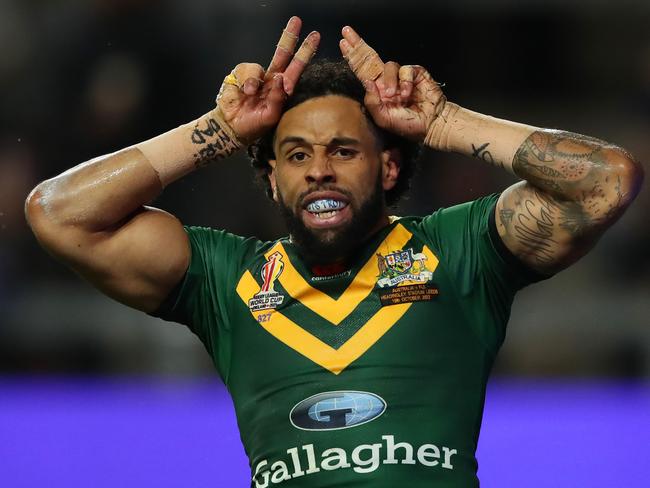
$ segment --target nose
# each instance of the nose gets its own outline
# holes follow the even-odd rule
[[[305,178],[309,184],[314,183],[318,184],[334,182],[336,179],[334,169],[329,158],[327,153],[324,151],[316,151],[309,164],[306,170]]]

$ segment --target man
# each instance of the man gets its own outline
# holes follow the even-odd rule
[[[302,21],[291,18],[268,69],[252,64],[239,64],[224,81],[214,110],[191,123],[133,147],[89,161],[37,186],[27,200],[27,218],[42,245],[106,294],[137,309],[188,324],[203,341],[234,400],[243,442],[250,459],[254,486],[423,486],[458,487],[477,486],[475,452],[488,373],[502,341],[513,295],[521,287],[554,274],[580,259],[639,193],[642,169],[624,150],[589,137],[535,128],[474,113],[447,101],[425,68],[386,63],[348,26],[339,45],[351,71],[335,63],[308,64],[321,38],[312,31],[293,57]],[[185,228],[170,214],[145,206],[170,183],[210,161],[226,157],[247,145],[289,227],[290,237],[267,243],[205,228]],[[517,175],[523,180],[503,192],[423,217],[389,218],[388,207],[405,189],[417,143],[433,149],[468,154]]]

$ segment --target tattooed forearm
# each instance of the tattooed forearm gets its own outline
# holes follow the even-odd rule
[[[195,159],[195,164],[198,168],[204,166],[216,160],[228,157],[237,151],[239,147],[229,134],[225,130],[221,128],[217,120],[209,116],[207,119],[200,119],[191,134],[191,141],[196,147],[196,151],[193,155]]]
[[[477,157],[493,165],[503,168],[505,164],[500,160],[495,160],[492,153],[487,149],[491,143],[487,142],[477,147],[472,143],[472,156]]]

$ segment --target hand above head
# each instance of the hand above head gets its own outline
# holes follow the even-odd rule
[[[284,101],[290,95],[305,67],[314,55],[320,41],[320,34],[314,30],[307,36],[296,53],[294,52],[302,24],[301,18],[293,16],[289,21],[279,41],[273,57],[266,71],[258,63],[239,63],[224,80],[216,100],[225,121],[243,143],[251,143],[279,121]]]
[[[341,52],[353,71],[366,88],[365,105],[377,125],[385,129],[411,139],[424,142],[446,103],[446,99],[439,85],[423,67],[415,65],[401,66],[394,62],[384,63],[376,51],[366,44],[360,36],[350,27],[346,26],[342,31],[343,38],[340,42]]]

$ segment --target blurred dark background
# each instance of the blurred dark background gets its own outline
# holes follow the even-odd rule
[[[188,121],[211,109],[222,78],[240,61],[269,62],[281,30],[291,15],[300,15],[304,22],[303,35],[315,28],[324,35],[319,56],[337,57],[340,27],[352,24],[386,60],[425,65],[442,84],[449,99],[475,111],[543,127],[560,128],[602,138],[627,148],[643,163],[650,161],[650,4],[647,0],[591,1],[457,0],[451,3],[404,0],[399,2],[351,0],[344,2],[198,0],[172,1],[122,0],[0,0],[0,374],[168,375],[175,376],[213,375],[211,363],[198,340],[184,327],[154,319],[105,298],[41,250],[25,224],[22,202],[33,185],[87,159],[131,145]],[[523,291],[515,303],[506,341],[495,370],[498,375],[532,377],[650,377],[650,198],[645,187],[635,204],[598,244],[594,251],[568,271]],[[248,162],[243,154],[194,174],[168,188],[156,204],[179,216],[184,223],[221,227],[237,233],[271,240],[285,231],[272,205],[255,185]],[[500,190],[515,180],[477,160],[427,151],[415,178],[410,198],[402,203],[398,214],[421,214]]]

